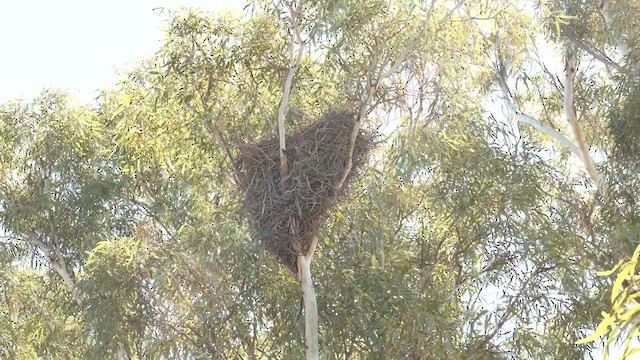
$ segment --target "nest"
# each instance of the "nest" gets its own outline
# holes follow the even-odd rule
[[[283,180],[280,173],[279,140],[275,138],[255,143],[243,143],[238,146],[239,155],[236,161],[236,168],[239,185],[245,196],[244,205],[250,217],[255,237],[289,269],[293,274],[297,274],[297,255],[306,253],[314,237],[318,235],[320,226],[330,208],[345,190],[348,183],[364,164],[373,145],[373,135],[361,130],[355,141],[352,159],[352,166],[341,189],[335,188],[344,175],[349,153],[350,140],[356,118],[354,114],[332,112],[298,132],[287,136],[287,147],[288,173]]]

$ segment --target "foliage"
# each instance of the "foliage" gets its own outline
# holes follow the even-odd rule
[[[640,352],[640,348],[632,347],[632,341],[638,336],[639,326],[637,322],[637,317],[640,310],[640,304],[635,300],[640,296],[637,291],[637,270],[638,258],[640,255],[640,247],[638,247],[631,258],[627,260],[622,260],[610,271],[599,272],[598,275],[603,276],[609,276],[617,272],[611,296],[611,302],[612,308],[610,313],[602,312],[603,318],[594,333],[587,337],[578,341],[577,344],[585,344],[596,340],[603,335],[608,335],[607,346],[605,358],[607,355],[611,344],[618,338],[624,339],[624,346],[623,357],[628,357]]]
[[[636,270],[640,210],[637,148],[638,2],[633,0],[601,1],[337,1],[305,2],[296,18],[299,38],[296,44],[287,1],[249,3],[243,18],[188,10],[167,13],[166,40],[155,55],[126,74],[114,90],[104,91],[97,104],[86,106],[57,91],[47,90],[34,100],[0,104],[0,293],[0,357],[11,359],[58,358],[221,359],[300,358],[305,354],[299,288],[289,271],[254,238],[232,161],[244,154],[238,144],[270,144],[276,132],[278,106],[289,69],[291,49],[303,48],[302,62],[294,77],[286,126],[289,135],[297,133],[335,107],[359,109],[365,115],[364,132],[380,134],[375,147],[339,203],[329,209],[319,231],[313,272],[318,296],[321,355],[325,359],[578,359],[594,353],[593,339],[601,335],[634,337]],[[586,148],[606,180],[606,186],[595,185],[583,170],[586,157],[567,145],[579,142],[566,121],[567,92],[572,92]],[[573,87],[568,86],[563,65],[575,60],[579,64]],[[620,262],[613,283],[596,272]],[[603,312],[608,316],[590,339]]]

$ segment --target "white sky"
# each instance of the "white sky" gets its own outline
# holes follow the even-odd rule
[[[105,1],[68,0],[0,0],[0,102],[11,100],[33,98],[45,88],[53,88],[69,91],[83,101],[89,101],[97,96],[97,90],[113,86],[117,81],[116,70],[131,67],[137,62],[151,56],[159,47],[164,36],[162,28],[163,22],[168,16],[152,9],[159,7],[178,9],[182,7],[200,8],[212,12],[236,10],[240,12],[244,5],[242,0],[113,0]]]

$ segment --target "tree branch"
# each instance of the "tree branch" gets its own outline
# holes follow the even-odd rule
[[[305,316],[305,332],[306,360],[313,359],[317,360],[319,358],[318,335],[318,322],[317,301],[312,279],[310,267],[312,259],[300,254],[297,259],[298,271],[298,275],[303,297]]]
[[[277,119],[280,151],[280,166],[281,180],[283,182],[288,172],[288,166],[286,153],[285,126],[285,121],[288,110],[288,104],[290,96],[293,79],[299,68],[304,52],[304,46],[298,26],[299,13],[302,7],[302,3],[298,4],[296,9],[295,4],[287,3],[287,7],[290,15],[291,44],[289,53],[290,59],[290,67],[284,84],[283,95],[279,106]],[[297,57],[295,54],[295,44],[298,43]]]
[[[504,63],[499,66],[498,76],[497,80],[502,92],[507,106],[511,111],[519,122],[525,123],[550,136],[559,142],[570,151],[577,156],[581,156],[578,147],[565,136],[560,131],[542,123],[541,121],[519,110],[514,101],[510,91],[506,82],[506,73],[504,70]]]
[[[559,131],[548,126],[544,124],[539,120],[534,117],[522,112],[518,110],[512,102],[508,102],[508,107],[510,107],[515,116],[518,121],[529,124],[538,130],[554,138],[558,141],[570,151],[577,156],[581,156],[578,147]]]
[[[565,35],[569,41],[582,50],[589,54],[602,63],[606,66],[611,67],[618,71],[622,71],[624,67],[611,59],[605,54],[600,51],[596,50],[589,44],[575,37],[574,35],[564,31]]]
[[[603,174],[599,171],[598,171],[586,145],[581,127],[578,123],[574,101],[574,80],[577,69],[575,60],[571,58],[567,61],[566,70],[566,77],[564,89],[564,106],[565,114],[569,123],[579,150],[579,154],[586,171],[594,183],[601,189],[605,186]]]
[[[285,181],[288,172],[288,162],[286,150],[286,144],[285,121],[287,113],[293,79],[299,68],[304,52],[305,43],[302,39],[299,27],[299,22],[304,0],[298,3],[285,2],[289,14],[291,37],[291,43],[289,51],[290,68],[284,83],[283,93],[278,111],[278,129],[281,185],[283,192],[287,189]],[[311,264],[317,243],[317,237],[314,237],[304,255],[298,245],[293,244],[294,250],[299,252],[297,258],[297,274],[303,297],[305,317],[305,334],[306,360],[319,360],[319,335],[317,302],[311,274]],[[289,217],[289,232],[296,235],[299,231],[299,221],[293,217]],[[298,47],[296,52],[296,42]]]
[[[72,298],[78,305],[82,305],[82,301],[77,294],[77,289],[60,251],[58,247],[52,251],[44,242],[40,240],[37,234],[33,231],[28,231],[27,236],[27,241],[40,250],[49,260],[52,269],[62,278],[63,282],[72,294]]]
[[[530,284],[537,276],[554,268],[553,266],[551,267],[539,267],[533,271],[528,279],[523,282],[518,291],[506,307],[504,313],[497,322],[495,327],[491,333],[485,335],[484,339],[476,346],[474,352],[467,358],[472,360],[481,359],[485,351],[484,347],[491,342],[504,326],[515,314],[512,309],[514,309],[517,302],[521,300],[522,296],[526,293]]]
[[[371,109],[371,103],[380,84],[387,78],[400,70],[401,65],[405,62],[407,57],[411,52],[414,49],[415,39],[408,43],[396,60],[386,71],[381,71],[377,79],[373,80],[371,79],[373,62],[371,65],[370,63],[369,76],[369,81],[367,81],[366,97],[361,104],[359,110],[350,138],[347,161],[344,171],[340,179],[337,183],[334,189],[334,196],[336,196],[339,191],[343,186],[345,181],[349,174],[353,165],[353,153],[357,136],[363,123],[364,119]]]

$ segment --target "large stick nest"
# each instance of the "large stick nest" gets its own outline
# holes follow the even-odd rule
[[[275,254],[288,269],[297,274],[297,254],[306,254],[312,241],[318,234],[320,226],[329,209],[344,192],[347,184],[364,164],[373,145],[373,135],[361,130],[355,140],[352,158],[352,165],[342,187],[336,189],[345,172],[348,161],[350,142],[356,118],[354,114],[331,112],[300,131],[286,137],[288,172],[283,182],[280,171],[279,140],[275,138],[255,143],[243,143],[238,145],[239,155],[236,161],[237,178],[245,196],[244,204],[252,223],[254,234],[271,253]]]

